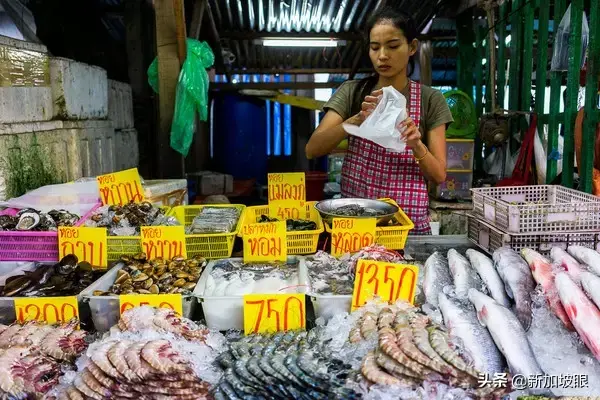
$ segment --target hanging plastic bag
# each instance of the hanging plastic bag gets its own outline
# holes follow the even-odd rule
[[[389,150],[396,152],[401,152],[405,150],[406,144],[401,138],[401,134],[404,129],[398,131],[398,125],[407,118],[406,103],[406,98],[402,94],[392,87],[388,86],[383,88],[383,94],[376,108],[363,122],[359,127],[351,124],[343,124],[344,129],[347,133],[373,142]]]
[[[569,64],[569,40],[572,33],[571,20],[571,5],[569,5],[557,29],[553,46],[553,54],[551,64],[551,71],[567,71]],[[581,44],[581,62],[579,66],[579,70],[583,67],[585,60],[589,37],[589,29],[585,12],[583,12],[582,21]]]
[[[176,93],[175,108],[171,131],[170,144],[172,148],[180,153],[185,157],[188,153],[193,139],[196,126],[196,114],[197,112],[201,121],[206,121],[208,117],[208,96],[209,78],[206,69],[211,67],[214,63],[214,55],[212,50],[206,42],[200,42],[194,39],[187,39],[187,56],[180,73]],[[149,83],[153,90],[158,93],[158,63],[156,58],[149,68],[148,73]]]

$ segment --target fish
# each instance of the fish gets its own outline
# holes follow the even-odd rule
[[[592,273],[585,271],[581,273],[581,284],[583,289],[590,299],[594,302],[596,306],[600,308],[600,278]]]
[[[445,286],[452,285],[452,278],[449,270],[447,258],[441,253],[436,251],[428,257],[424,265],[423,291],[427,302],[428,303],[436,307],[438,306],[438,296],[442,291]]]
[[[483,283],[475,270],[471,266],[468,260],[453,248],[448,251],[448,262],[450,271],[452,275],[455,288],[456,298],[467,298],[469,288],[475,288],[479,290],[483,290]]]
[[[473,249],[468,249],[465,254],[473,267],[477,272],[490,293],[490,296],[500,304],[506,307],[510,307],[511,303],[509,298],[505,291],[504,284],[497,271],[494,267],[493,261],[488,257],[480,252]]]
[[[580,283],[581,277],[580,278],[581,273],[585,271],[585,268],[574,258],[566,251],[559,247],[553,247],[550,252],[550,255],[553,262],[554,263],[561,266],[571,277],[576,283]]]
[[[535,284],[528,265],[518,253],[510,248],[506,247],[502,247],[493,252],[493,260],[497,271],[504,283],[507,294],[513,299],[515,303],[514,307],[516,316],[523,326],[526,331],[529,329],[532,320],[531,309],[531,298],[530,293],[535,289]]]
[[[533,278],[542,288],[545,297],[551,310],[561,321],[568,330],[573,331],[575,330],[561,302],[556,289],[554,273],[552,267],[552,265],[548,259],[532,249],[525,248],[521,250],[522,257],[528,262],[531,269]]]
[[[566,273],[558,273],[555,279],[560,299],[570,319],[582,340],[586,346],[592,353],[596,359],[600,361],[600,311],[596,306],[574,282]]]
[[[477,314],[472,304],[467,300],[462,300],[448,297],[445,293],[439,293],[439,307],[444,319],[444,323],[448,329],[452,341],[458,338],[460,343],[459,347],[478,372],[494,375],[496,373],[502,373],[505,369],[505,363],[502,355],[496,346],[489,332],[478,320]]]
[[[488,329],[497,347],[504,356],[512,373],[527,376],[539,376],[545,374],[537,361],[527,338],[527,334],[520,322],[511,311],[507,308],[498,304],[495,300],[475,289],[470,289],[468,294],[469,300],[475,307],[479,321]]]
[[[568,247],[567,252],[581,263],[586,265],[590,271],[599,276],[600,276],[600,254],[594,250],[583,246],[573,245]]]

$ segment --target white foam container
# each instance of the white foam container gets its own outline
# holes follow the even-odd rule
[[[208,296],[203,296],[207,279],[215,264],[229,260],[234,261],[242,261],[242,258],[233,258],[225,260],[214,260],[210,261],[203,273],[194,291],[200,302],[208,328],[221,331],[232,330],[244,330],[243,304],[243,296],[220,296],[216,297]],[[303,257],[297,256],[298,257],[289,256],[288,262],[298,261],[299,282],[308,282],[306,274],[306,269],[303,267],[304,261]],[[306,286],[301,286],[294,291],[289,293],[306,293]],[[260,293],[264,295],[270,293]],[[284,293],[280,291],[278,294]]]
[[[81,295],[86,303],[88,301],[92,319],[97,331],[102,333],[107,331],[118,322],[120,315],[120,304],[118,295],[110,296],[94,296],[93,292],[97,290],[105,291],[109,291],[117,276],[117,272],[126,265],[120,262],[112,268],[103,276],[83,291]],[[193,295],[186,295],[182,297],[182,308],[184,317],[192,319],[196,306],[197,301]]]
[[[112,80],[108,80],[108,118],[112,121],[115,128],[119,130],[124,129],[130,129],[134,127],[133,100],[132,93],[132,89],[129,84]]]
[[[138,134],[136,129],[115,129],[114,135],[115,147],[115,170],[118,171],[134,168],[138,166],[139,162]]]
[[[352,295],[320,295],[308,293],[308,297],[310,298],[313,308],[315,316],[315,319],[322,318],[327,322],[334,316],[339,314],[348,313],[351,311]]]

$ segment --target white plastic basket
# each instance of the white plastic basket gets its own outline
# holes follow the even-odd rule
[[[468,236],[471,241],[490,254],[502,246],[507,246],[519,252],[522,248],[529,248],[549,257],[552,247],[559,247],[565,250],[571,245],[580,245],[595,249],[600,251],[600,235],[596,232],[558,233],[518,234],[513,234],[504,232],[494,227],[482,220],[473,216],[468,216]]]
[[[471,189],[475,216],[503,231],[516,234],[532,233],[536,234],[581,231],[600,231],[600,198],[595,196],[561,186],[545,185],[533,186],[495,187]]]

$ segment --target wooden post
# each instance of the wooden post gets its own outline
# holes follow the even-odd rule
[[[159,129],[157,137],[158,157],[156,161],[158,165],[158,176],[162,178],[183,178],[183,167],[182,156],[170,147],[171,124],[173,119],[177,84],[181,66],[180,55],[181,51],[178,40],[181,28],[177,26],[185,21],[176,22],[176,15],[183,16],[175,11],[174,2],[183,0],[155,0],[156,33],[159,82]]]

